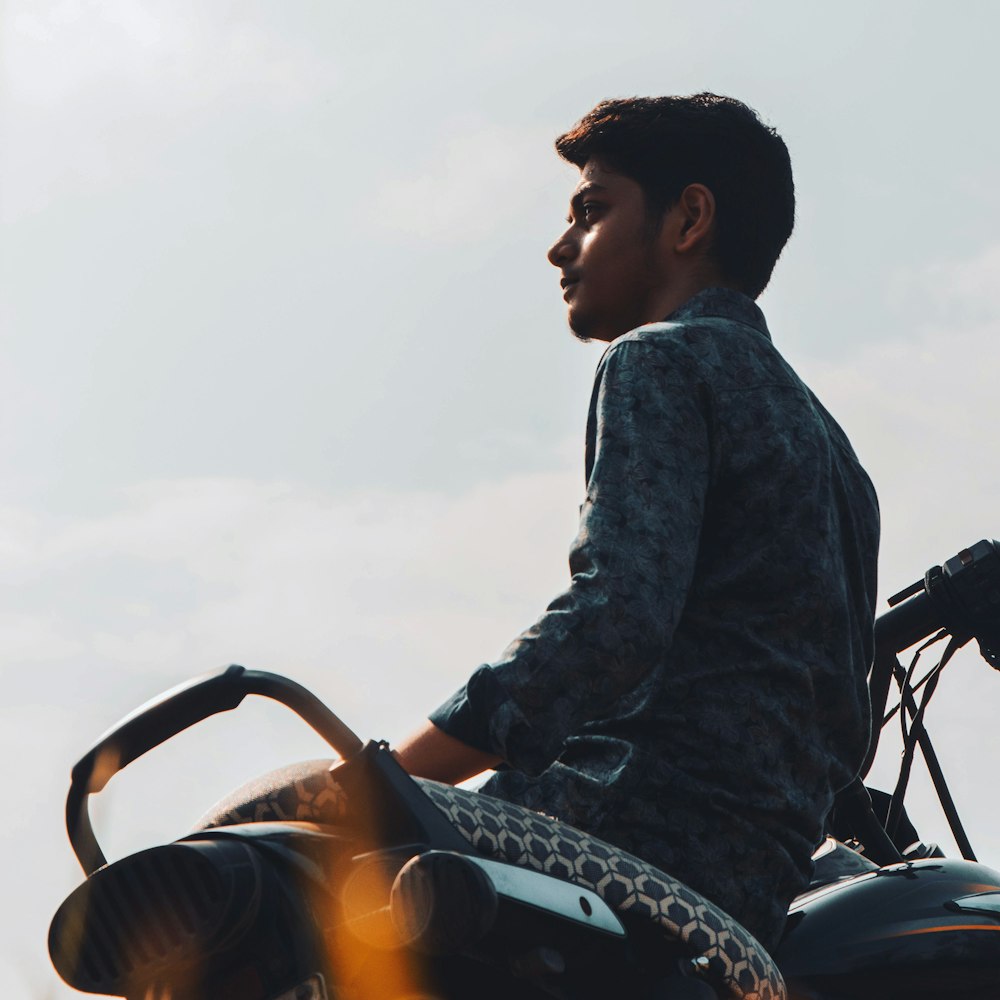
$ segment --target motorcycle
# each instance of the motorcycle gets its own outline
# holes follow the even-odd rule
[[[63,980],[80,991],[139,1000],[463,1000],[470,997],[581,1000],[618,996],[656,1000],[883,1000],[941,997],[983,1000],[1000,996],[1000,874],[976,861],[923,722],[927,705],[954,650],[976,637],[985,660],[1000,670],[1000,543],[983,540],[962,551],[895,596],[875,624],[876,654],[869,678],[875,733],[861,774],[837,799],[808,890],[793,901],[782,940],[772,955],[727,914],[687,886],[625,852],[551,818],[468,790],[411,778],[396,762],[386,742],[363,742],[313,694],[290,679],[236,665],[182,685],[139,708],[98,740],[74,768],[65,809],[69,839],[87,878],[59,907],[48,933],[50,957]],[[331,745],[339,759],[304,762],[262,776],[215,806],[188,836],[108,864],[90,823],[88,801],[122,768],[193,724],[238,706],[249,693],[286,704]],[[920,840],[905,814],[904,798],[917,746],[922,753],[963,858],[953,860]],[[873,762],[881,729],[898,714],[905,730],[900,775],[892,795],[868,789],[861,781]],[[947,642],[938,662],[917,681],[919,657],[936,642]],[[899,705],[885,711],[893,680],[900,690]],[[920,643],[908,669],[897,654]]]

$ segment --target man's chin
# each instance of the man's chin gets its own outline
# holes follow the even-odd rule
[[[619,328],[622,324],[617,324],[588,313],[578,308],[576,303],[571,303],[567,313],[567,319],[570,330],[575,338],[580,341],[586,343],[593,341],[609,343],[632,327]]]
[[[591,324],[585,325],[578,323],[574,323],[571,318],[569,324],[570,330],[575,339],[583,343],[589,343],[595,341],[609,343],[615,339],[621,333],[611,333],[596,326]]]
[[[575,311],[572,307],[568,310],[567,319],[570,331],[575,338],[581,342],[588,343],[594,338],[594,332],[591,324],[586,321],[586,317],[580,315],[579,311]]]

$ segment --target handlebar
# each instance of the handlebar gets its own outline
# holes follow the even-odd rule
[[[837,802],[848,823],[861,833],[868,854],[881,865],[901,860],[898,847],[889,836],[901,811],[914,745],[918,744],[962,855],[971,861],[975,859],[921,717],[934,683],[930,683],[921,705],[916,704],[907,674],[897,660],[897,654],[925,639],[950,634],[953,638],[941,662],[954,650],[976,637],[985,660],[1000,670],[1000,543],[984,539],[959,552],[941,566],[931,567],[922,579],[889,599],[890,610],[876,618],[874,629],[875,647],[869,678],[869,687],[873,724],[868,750],[855,780],[838,794]],[[862,783],[876,756],[890,684],[894,676],[900,685],[902,710],[911,716],[911,738],[905,742],[900,773],[885,822],[874,815],[869,797]]]
[[[869,677],[869,691],[873,717],[873,727],[868,750],[860,770],[861,775],[867,774],[875,759],[883,716],[892,679],[900,670],[896,654],[939,632],[951,634],[956,648],[977,637],[983,656],[991,666],[1000,670],[1000,543],[984,539],[962,550],[942,565],[931,567],[922,579],[889,599],[891,608],[876,619],[874,627],[875,653]],[[926,760],[933,760],[933,752],[921,725],[919,736]]]
[[[177,686],[141,706],[105,733],[72,769],[71,784],[66,803],[67,832],[73,849],[87,876],[107,863],[93,831],[88,810],[89,795],[102,790],[113,776],[140,756],[191,726],[216,714],[236,708],[249,693],[274,699],[292,709],[346,760],[361,749],[362,741],[314,695],[301,685],[277,674],[231,665],[220,672],[203,676]]]
[[[994,667],[1000,669],[1000,543],[984,539],[962,550],[942,565],[929,568],[922,582],[917,582],[889,600],[891,608],[875,621],[875,644],[879,654],[895,654],[942,629],[946,630],[962,645],[974,637],[978,639],[983,656]]]

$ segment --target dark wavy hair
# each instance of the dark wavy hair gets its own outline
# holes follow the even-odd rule
[[[763,291],[794,225],[795,200],[790,158],[784,142],[774,129],[763,124],[755,111],[738,100],[706,92],[684,97],[674,96],[616,99],[601,102],[570,130],[556,139],[555,147],[560,156],[581,168],[589,159],[597,159],[606,168],[635,180],[643,188],[649,220],[655,229],[688,184],[699,182],[712,191],[716,202],[716,223],[710,253],[722,276],[754,299]]]

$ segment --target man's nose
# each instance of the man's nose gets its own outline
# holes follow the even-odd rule
[[[557,267],[574,258],[576,254],[575,244],[570,237],[571,230],[567,229],[553,244],[547,252],[547,259],[553,265]]]

